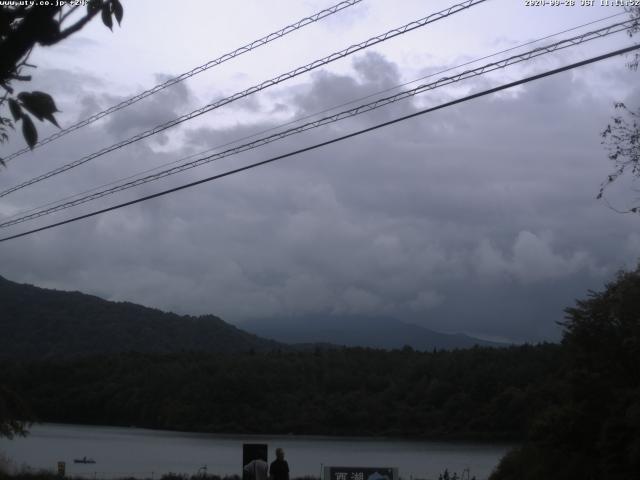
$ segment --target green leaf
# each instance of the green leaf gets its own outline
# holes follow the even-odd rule
[[[31,118],[27,115],[23,115],[22,120],[23,124],[22,129],[25,140],[32,150],[37,141],[38,137],[36,129]]]
[[[112,0],[112,3],[113,13],[118,23],[118,25],[120,25],[123,17],[123,8],[119,0]]]
[[[11,98],[9,99],[8,100],[9,108],[12,116],[13,116],[14,121],[17,121],[22,115],[22,110],[19,104],[15,99]]]
[[[112,30],[113,24],[111,16],[110,5],[108,4],[104,4],[102,8],[101,17],[102,15],[102,20],[105,26],[106,26],[111,30]]]
[[[21,92],[18,97],[24,107],[41,121],[45,119],[59,127],[59,126],[53,115],[58,110],[52,97],[44,92],[34,91],[30,93],[26,92]]]

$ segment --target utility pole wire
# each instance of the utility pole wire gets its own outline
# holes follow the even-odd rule
[[[222,148],[271,132],[290,125],[294,125],[304,120],[310,119],[348,105],[374,97],[441,74],[449,72],[480,61],[530,45],[537,43],[550,38],[619,16],[626,15],[626,12],[620,12],[539,38],[478,58],[432,73],[428,75],[351,100],[286,122],[236,139],[178,159],[130,175],[126,177],[117,179],[68,196],[39,205],[5,217],[6,222],[18,217],[27,216],[33,212],[40,211],[46,208],[99,190],[161,169],[171,165],[175,165]]]
[[[60,130],[48,137],[41,140],[34,145],[34,149],[54,141],[72,132],[90,124],[110,114],[125,108],[141,100],[162,90],[234,58],[258,48],[286,35],[356,4],[363,0],[345,0],[327,9],[321,11],[311,16],[302,19],[294,23],[230,52],[168,80],[119,103],[65,128]],[[4,158],[6,163],[19,156],[30,151],[30,147],[25,147],[11,154]]]
[[[55,223],[21,233],[1,238],[0,243],[88,218],[166,195],[225,177],[310,151],[357,136],[438,110],[446,108],[510,88],[600,61],[640,49],[640,45],[634,45],[605,54],[548,71],[473,94],[410,114],[338,137],[284,154],[273,157],[219,174],[143,197]]]
[[[417,86],[413,89],[400,92],[394,95],[376,100],[372,102],[285,130],[269,136],[210,155],[149,175],[63,203],[12,219],[0,223],[0,229],[57,212],[163,178],[193,168],[224,158],[254,149],[267,144],[313,129],[362,114],[434,89],[455,83],[500,69],[589,41],[605,37],[628,29],[635,21],[627,20],[589,32],[544,46],[469,70],[465,71],[453,76],[443,77],[434,82]]]
[[[453,6],[379,35],[318,60],[266,81],[230,96],[207,105],[189,113],[93,153],[17,185],[0,192],[1,197],[69,170],[110,152],[158,133],[208,112],[265,89],[350,55],[356,52],[427,25],[484,2],[488,0],[467,0]]]

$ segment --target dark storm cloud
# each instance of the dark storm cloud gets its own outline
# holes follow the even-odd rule
[[[301,88],[301,92],[294,94],[292,100],[297,107],[300,115],[312,114],[365,96],[374,93],[394,87],[400,83],[400,77],[397,67],[379,54],[372,51],[354,59],[353,66],[356,76],[338,75],[324,71],[315,72],[311,76],[313,82],[309,85]],[[355,102],[351,107],[356,106]]]
[[[360,314],[390,315],[435,329],[535,341],[557,338],[563,308],[590,288],[599,288],[618,268],[631,265],[640,254],[637,219],[613,214],[594,199],[599,183],[609,168],[598,134],[612,112],[610,102],[602,100],[577,77],[568,74],[527,85],[518,92],[479,99],[227,179],[0,247],[1,274],[11,279],[60,288],[79,289],[114,299],[124,299],[187,313],[215,313],[230,321],[283,315]],[[401,82],[396,66],[379,55],[368,54],[354,60],[354,77],[325,72],[312,76],[309,85],[281,91],[275,101],[305,115]],[[162,183],[167,186],[288,151],[416,109],[415,104],[403,103],[390,109],[275,144]],[[113,173],[114,165],[134,171],[177,158],[178,152],[157,153],[144,142],[76,174],[73,185]],[[274,126],[276,122],[262,116],[260,121],[227,128],[198,127],[187,130],[183,149],[201,150]],[[156,117],[175,111],[191,96],[186,90],[151,99],[151,108],[108,123],[109,131],[120,134],[143,128]],[[86,150],[100,138],[100,128],[91,129],[73,148]],[[437,103],[447,95],[435,91],[420,98],[420,104]],[[53,183],[38,194],[52,193]]]
[[[105,123],[105,130],[116,138],[120,138],[140,132],[164,123],[189,112],[190,108],[191,95],[185,82],[180,82],[127,108],[109,116]],[[128,98],[128,96],[121,97],[107,96],[107,102],[109,106],[118,104]],[[165,75],[156,75],[157,85],[171,78]]]

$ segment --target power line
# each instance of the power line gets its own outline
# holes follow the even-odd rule
[[[133,179],[168,166],[178,164],[199,156],[258,136],[312,118],[339,108],[359,102],[403,87],[465,66],[537,43],[559,35],[580,29],[613,18],[626,15],[626,12],[620,12],[542,37],[478,58],[435,72],[425,76],[348,101],[295,119],[257,132],[207,149],[167,163],[97,186],[87,190],[16,213],[5,218],[5,223],[0,223],[0,227],[11,225],[5,224],[17,217],[25,217],[33,212],[45,209],[47,207],[58,204],[125,181]],[[586,36],[595,32],[587,32]],[[610,28],[616,25],[612,25],[604,28]],[[24,220],[33,219],[31,217]]]
[[[220,107],[302,74],[308,72],[359,51],[442,19],[488,0],[466,0],[463,2],[452,6],[446,9],[389,31],[315,61],[245,90],[207,105],[189,113],[129,138],[125,140],[88,155],[10,188],[0,192],[1,197],[69,170],[112,151],[119,149],[125,146],[148,137]]]
[[[374,92],[370,94],[324,109],[260,131],[223,144],[208,149],[181,159],[166,163],[152,169],[94,188],[93,190],[135,177],[166,166],[184,161],[194,156],[206,153],[281,128],[331,111],[349,105],[374,97],[435,76],[473,64],[486,59],[546,40],[550,38],[582,28],[600,22],[627,14],[627,12],[620,12],[567,29],[533,40],[481,57],[432,73],[398,85]],[[630,19],[630,23],[634,22]]]
[[[605,54],[548,71],[473,94],[410,114],[338,137],[284,154],[273,157],[219,174],[123,203],[59,222],[51,224],[7,237],[0,238],[0,242],[3,242],[60,226],[156,198],[245,171],[283,159],[313,150],[354,137],[422,115],[462,103],[510,88],[543,78],[619,55],[640,49],[640,45],[634,45]]]
[[[134,182],[130,182],[101,192],[96,192],[97,190],[139,177],[144,174],[159,170],[170,165],[174,165],[219,149],[278,129],[301,121],[362,100],[373,97],[434,76],[489,58],[530,45],[555,36],[625,14],[623,12],[612,15],[568,29],[485,56],[411,81],[364,96],[294,120],[235,140],[182,158],[96,187],[91,189],[50,202],[7,217],[0,225],[0,228],[7,227],[66,209],[130,188],[146,183],[147,178],[154,177],[150,181],[178,173],[184,169],[184,164],[177,172],[172,169],[166,170],[155,175],[142,178]],[[521,58],[521,62],[538,56],[535,52],[545,50],[545,54],[564,48],[613,34],[625,29],[632,24],[634,20],[628,20],[614,24],[567,39],[502,60],[500,63],[506,63],[501,68],[514,64],[514,60]],[[493,63],[474,70],[464,72],[458,75],[465,75],[475,72],[486,73],[487,68],[497,64]],[[209,155],[204,163],[202,158],[196,161],[198,165],[219,159]],[[220,158],[239,153],[229,149]],[[285,138],[284,132],[280,132],[277,139]],[[397,95],[404,96],[411,92],[404,92]],[[354,110],[362,109],[367,106],[363,105]],[[341,112],[337,115],[341,116],[349,112]],[[386,99],[379,99],[379,101],[391,99],[391,96]],[[424,89],[425,85],[416,88]],[[445,80],[441,78],[436,83]],[[377,106],[384,107],[384,103]],[[97,193],[89,195],[92,191]],[[264,137],[259,142],[265,141]],[[252,148],[257,148],[260,144]],[[423,92],[414,92],[418,94]],[[326,120],[326,118],[317,121]]]
[[[382,107],[437,88],[481,75],[563,49],[596,39],[602,38],[628,29],[634,21],[628,20],[605,27],[538,48],[469,70],[465,71],[453,76],[441,78],[434,82],[417,86],[413,89],[405,91],[347,110],[308,123],[217,153],[150,175],[78,198],[74,200],[64,203],[0,223],[1,229],[57,212],[160,179],[193,168],[230,156],[257,148],[281,139],[358,115],[369,112]]]
[[[308,25],[316,22],[362,1],[363,0],[346,0],[308,17],[302,19],[277,31],[260,38],[195,68],[179,75],[140,93],[128,99],[108,108],[55,133],[48,137],[36,143],[33,148],[37,148],[60,138],[72,132],[90,124],[110,114],[125,108],[139,101],[164,89],[241,55],[247,53]],[[31,150],[29,147],[25,147],[4,158],[5,163]]]

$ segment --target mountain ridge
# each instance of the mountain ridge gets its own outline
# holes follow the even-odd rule
[[[460,333],[451,334],[439,332],[414,324],[388,317],[376,316],[325,316],[315,315],[306,317],[275,318],[246,321],[240,324],[242,328],[263,337],[290,344],[328,343],[335,345],[389,349],[398,349],[407,346],[419,350],[469,348],[475,346],[505,347],[507,344],[484,340]]]
[[[127,301],[117,302],[77,291],[64,291],[17,283],[0,276],[0,332],[0,358],[38,359],[132,352],[149,353],[175,353],[185,351],[219,353],[256,352],[288,349],[301,350],[347,346],[386,349],[399,349],[408,346],[417,350],[446,350],[476,346],[506,346],[460,334],[445,334],[416,325],[384,317],[339,317],[323,316],[253,320],[235,326],[212,314],[197,316],[181,315]]]
[[[173,353],[183,351],[195,351],[228,353],[254,351],[267,351],[288,347],[280,343],[264,339],[235,327],[214,315],[191,316],[178,314],[144,306],[130,302],[115,302],[77,291],[70,292],[43,288],[27,284],[19,284],[0,276],[0,303],[3,312],[0,318],[0,357],[27,358],[71,357],[134,351],[144,353]]]

